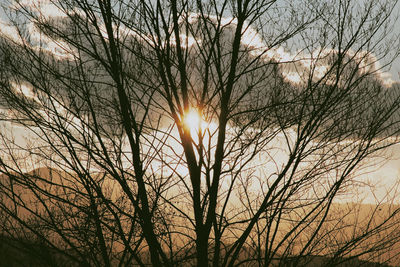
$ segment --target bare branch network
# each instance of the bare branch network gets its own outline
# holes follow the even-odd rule
[[[24,256],[11,258],[9,263],[66,266],[338,266],[368,264],[372,261],[398,265],[400,248],[399,200],[396,196],[396,183],[384,194],[366,177],[389,158],[391,149],[399,142],[400,116],[400,86],[385,73],[400,52],[395,10],[397,2],[380,0],[288,1],[92,0],[6,0],[0,28],[0,239],[11,256],[16,250]],[[397,180],[397,173],[390,173],[391,180]]]

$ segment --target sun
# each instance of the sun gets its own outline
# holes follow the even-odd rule
[[[187,128],[192,132],[199,132],[199,130],[203,127],[201,127],[204,123],[198,111],[194,109],[192,109],[185,115],[184,119],[184,123]]]
[[[216,141],[215,139],[218,126],[215,122],[205,120],[201,112],[197,109],[191,108],[186,114],[183,119],[183,124],[186,129],[189,130],[192,141],[196,144],[200,143],[205,147],[213,146]]]

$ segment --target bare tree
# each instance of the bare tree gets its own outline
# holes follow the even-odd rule
[[[2,121],[0,167],[0,197],[1,227],[4,238],[18,248],[33,248],[32,242],[48,249],[44,258],[72,265],[99,266],[125,266],[138,265],[171,266],[192,265],[203,266],[264,265],[307,265],[319,256],[332,266],[359,257],[368,260],[381,256],[381,261],[392,261],[396,255],[386,253],[398,246],[398,207],[387,200],[364,212],[363,205],[336,203],[342,196],[351,199],[353,190],[360,189],[363,173],[385,156],[386,149],[398,142],[400,87],[386,78],[384,70],[397,55],[398,39],[393,30],[395,1],[319,1],[296,3],[280,1],[203,1],[49,0],[45,1],[15,1],[5,7],[9,22],[1,31],[0,90],[2,97]]]

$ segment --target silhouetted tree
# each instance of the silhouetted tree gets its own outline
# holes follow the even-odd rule
[[[169,266],[192,265],[203,266],[264,265],[306,265],[314,260],[313,255],[325,256],[329,264],[334,265],[356,258],[390,260],[396,255],[385,253],[395,247],[399,239],[398,208],[394,205],[378,203],[365,211],[362,205],[334,203],[341,197],[350,199],[354,190],[364,187],[357,179],[378,160],[386,157],[385,149],[398,142],[400,91],[399,84],[391,84],[384,71],[399,51],[393,49],[399,40],[393,32],[395,1],[286,1],[204,1],[50,0],[46,1],[14,1],[5,7],[9,23],[1,28],[0,90],[2,98],[2,121],[0,167],[0,206],[2,235],[13,244],[26,239],[48,248],[48,254],[72,265],[97,266],[125,266],[138,265]]]

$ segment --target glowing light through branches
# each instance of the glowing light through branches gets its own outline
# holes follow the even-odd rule
[[[188,113],[185,115],[184,120],[184,125],[192,132],[199,132],[201,129],[203,125],[201,124],[205,124],[202,119],[200,114],[197,110],[193,109],[190,109]]]

